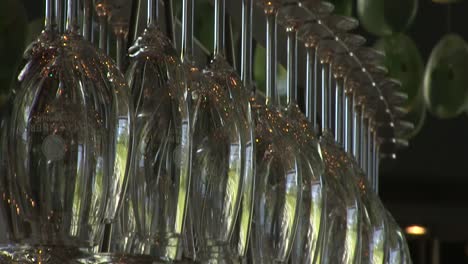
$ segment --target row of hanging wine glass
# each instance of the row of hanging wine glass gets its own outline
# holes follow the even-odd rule
[[[309,31],[314,31],[323,39],[336,37],[337,42],[329,50],[322,52],[322,56],[326,52],[340,55],[342,63],[346,60],[357,61],[351,70],[360,70],[360,66],[369,72],[362,78],[375,83],[375,91],[371,91],[372,95],[366,96],[376,101],[378,97],[385,100],[373,105],[383,104],[377,115],[379,120],[391,125],[380,136],[389,144],[383,149],[389,150],[386,156],[394,157],[395,147],[407,145],[406,133],[413,130],[413,123],[402,121],[408,110],[405,106],[407,95],[402,93],[398,81],[388,78],[385,82],[381,82],[387,75],[387,70],[384,66],[384,54],[379,51],[364,46],[366,40],[361,35],[349,33],[359,25],[358,21],[354,18],[332,14],[333,10],[333,5],[329,3],[321,5],[313,17],[307,17],[311,13],[306,13],[305,9],[312,9],[316,6],[318,1],[290,1],[291,3],[300,2],[301,10],[283,11],[287,8],[279,9],[280,25],[287,28],[289,12],[293,12],[305,21],[293,21],[298,23],[298,36],[306,47],[312,47],[305,38],[309,37]],[[114,38],[115,46],[113,54],[117,63],[125,69],[127,65],[124,63],[126,54],[122,48],[126,37],[132,42],[132,37],[128,35],[128,31],[138,31],[136,26],[129,27],[130,18],[129,11],[131,5],[122,1],[94,0],[99,27],[96,35],[91,28],[92,23],[83,21],[83,34],[88,36],[91,41],[92,36],[99,35],[94,42],[108,53],[113,49],[108,46],[110,35]],[[166,11],[165,22],[166,30],[171,40],[175,43],[172,8],[172,1],[166,1],[163,5]],[[229,46],[227,57],[232,57],[231,53],[233,42],[226,42]],[[304,22],[310,19],[321,22],[319,26]],[[280,102],[279,93],[284,93],[283,87],[279,87],[280,92],[274,95]],[[305,108],[320,107],[320,102],[315,106],[309,101],[310,107],[306,104]],[[381,109],[390,112],[390,117],[386,117],[386,113],[382,113]],[[109,35],[107,29],[110,25],[113,29]],[[269,55],[278,60],[276,53]],[[360,105],[368,101],[357,100]],[[240,69],[241,74],[245,74],[246,70]],[[251,73],[252,67],[249,63],[248,69]],[[145,5],[134,4],[134,6],[141,7]],[[334,107],[335,101],[331,101],[331,106]],[[87,21],[92,18],[88,14]],[[269,6],[274,6],[275,0]],[[226,29],[232,29],[227,24]],[[301,44],[299,50],[304,49]],[[336,121],[330,120],[333,125]],[[195,58],[200,60],[200,55]],[[273,78],[278,78],[276,73]],[[346,58],[349,54],[352,58]],[[132,16],[138,17],[137,13]],[[248,75],[249,80],[253,79]],[[341,68],[339,64],[336,68]],[[197,65],[201,62],[196,61]]]
[[[381,74],[380,88],[385,87],[386,95],[392,95],[397,82],[385,79],[385,71],[372,63],[378,53],[355,46],[351,53],[334,36],[351,36],[338,26],[332,31],[321,21],[334,21],[328,15],[331,5],[317,2],[307,8],[306,17],[296,15],[306,11],[300,2],[258,1],[265,10],[267,23],[267,88],[265,98],[251,91],[250,50],[252,1],[244,1],[243,76],[241,81],[224,57],[224,0],[215,1],[215,52],[213,60],[204,71],[193,64],[192,1],[184,0],[182,64],[169,39],[157,27],[157,0],[148,0],[148,26],[129,50],[131,61],[125,82],[113,62],[82,38],[78,29],[78,1],[68,0],[66,31],[61,33],[55,17],[60,17],[60,1],[46,0],[46,30],[26,51],[24,65],[14,86],[9,114],[2,121],[2,160],[6,161],[2,168],[3,218],[10,228],[7,246],[1,248],[3,258],[26,262],[137,263],[151,262],[155,259],[170,261],[186,258],[204,263],[235,262],[244,258],[253,263],[290,262],[294,263],[329,262],[407,262],[409,257],[403,234],[368,184],[361,166],[371,175],[377,175],[379,147],[384,150],[377,125],[392,127],[394,119],[369,72]],[[278,9],[288,26],[288,104],[283,107],[277,106],[276,63],[276,18]],[[304,40],[308,48],[307,116],[302,114],[295,101],[296,38],[298,30],[305,30]],[[320,111],[322,136],[316,137],[316,115]],[[377,119],[379,112],[388,113],[387,120]],[[252,254],[246,254],[250,245]]]
[[[283,29],[288,26],[288,12],[295,12],[295,15],[301,17],[305,21],[292,21],[297,24],[298,37],[301,41],[298,49],[301,55],[305,55],[307,49],[315,47],[311,43],[317,40],[309,39],[310,31],[315,31],[318,37],[324,39],[329,39],[329,43],[334,43],[330,38],[336,38],[336,42],[320,53],[324,57],[328,52],[338,56],[336,64],[354,62],[355,66],[349,67],[351,71],[367,70],[367,74],[363,74],[362,78],[370,83],[374,83],[376,88],[368,93],[366,98],[371,98],[374,102],[368,104],[376,106],[382,102],[374,122],[390,124],[390,128],[380,134],[382,140],[389,144],[383,148],[389,152],[384,155],[393,158],[395,154],[395,142],[397,147],[407,145],[406,133],[413,130],[413,124],[402,120],[409,109],[404,105],[407,101],[407,95],[401,92],[400,83],[396,80],[387,78],[387,69],[383,66],[385,57],[382,52],[364,46],[366,40],[361,36],[349,32],[357,27],[359,23],[356,19],[332,14],[333,4],[322,4],[319,10],[315,10],[316,15],[312,17],[307,17],[311,13],[305,13],[307,8],[314,8],[318,1],[313,1],[309,3],[302,1],[300,11],[296,10],[285,11],[285,7],[279,11],[280,25]],[[102,14],[98,20],[100,24],[104,21],[108,21],[114,28],[113,32],[119,32],[116,37],[117,51],[124,40],[117,41],[127,35],[129,21],[127,12],[122,13],[122,9],[130,9],[130,5],[125,6],[117,1],[105,1],[99,0],[94,3],[100,7],[107,6],[104,20]],[[166,30],[171,40],[175,41],[177,37],[173,35],[173,27],[166,25],[173,23],[172,14],[165,16]],[[274,97],[280,102],[280,94],[285,94],[285,85],[280,85]],[[233,43],[228,41],[228,46],[226,56],[231,63]],[[252,64],[247,67],[239,67],[240,74],[247,74],[252,72]],[[194,64],[203,66],[205,59],[196,53]],[[304,112],[312,107],[321,108],[320,103],[306,102]],[[125,57],[125,53],[117,52],[115,58],[117,62],[124,61],[119,57]],[[166,13],[171,11],[172,1],[166,1],[165,6]],[[99,41],[98,46],[104,47],[109,52],[106,41]],[[103,30],[96,30],[100,35],[99,40],[106,39],[102,34]],[[294,91],[293,95],[301,99],[305,98]],[[367,103],[367,100],[356,100],[360,104]],[[335,101],[331,100],[331,107],[335,107]],[[386,116],[382,111],[390,112],[390,116]],[[334,130],[335,120],[330,120]],[[280,56],[272,54],[277,61]],[[106,26],[100,25],[98,29],[107,28]],[[279,77],[275,74],[275,85]],[[228,32],[226,39],[233,36]],[[319,121],[315,116],[314,125]],[[343,65],[335,65],[334,68],[339,68]],[[383,99],[383,101],[376,103],[377,99]],[[227,24],[226,29],[233,30]],[[362,99],[363,95],[358,95],[359,99]],[[284,49],[280,54],[286,54]],[[198,51],[197,44],[194,51]],[[252,80],[250,74],[247,79]],[[311,75],[308,79],[315,79]],[[301,1],[289,1],[292,3]],[[331,70],[330,75],[335,74]],[[306,86],[302,82],[301,87]],[[246,50],[244,46],[242,53]],[[286,65],[286,58],[283,59]],[[315,25],[317,21],[320,25]],[[132,31],[137,31],[134,27]],[[303,69],[307,67],[298,67]]]

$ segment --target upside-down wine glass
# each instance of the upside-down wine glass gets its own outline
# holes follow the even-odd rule
[[[319,56],[318,51],[320,43],[326,43],[332,40],[329,29],[325,27],[316,20],[309,20],[300,28],[300,38],[304,43],[306,54],[306,71],[305,96],[306,116],[311,124],[313,131],[319,132],[318,115],[319,99],[320,101],[319,92],[320,81],[319,74]],[[346,222],[346,207],[344,206],[345,196],[342,188],[339,184],[336,178],[339,168],[332,168],[330,161],[329,151],[323,151],[323,142],[321,147],[325,165],[325,179],[326,185],[324,218],[325,222],[319,231],[323,233],[322,249],[318,253],[315,260],[308,258],[306,263],[319,263],[327,259],[325,247],[333,245],[328,244],[330,225],[336,222]],[[340,246],[341,241],[336,241],[334,247],[336,251]],[[322,121],[324,116],[327,124],[326,117],[322,113]],[[335,222],[329,222],[331,218]]]
[[[352,51],[360,48],[364,44],[365,39],[358,35],[342,32],[350,29],[356,25],[355,20],[345,17],[334,17],[340,19],[329,19],[329,21],[337,20],[330,24],[336,28],[335,40],[343,43],[347,51],[336,56],[334,66],[335,66],[334,77],[331,83],[335,86],[335,101],[335,138],[337,142],[341,142],[344,149],[349,155],[360,146],[354,142],[356,134],[356,121],[358,116],[355,114],[353,104],[354,100],[353,96],[349,96],[350,90],[346,84],[346,75],[353,76],[360,73],[361,69],[361,65],[355,65]],[[383,218],[380,212],[382,207],[380,203],[372,193],[369,193],[370,184],[366,183],[365,177],[356,160],[350,157],[350,165],[353,169],[353,176],[351,180],[355,182],[359,189],[360,199],[362,200],[360,234],[361,240],[358,255],[358,261],[366,261],[366,259],[373,259],[377,264],[382,258],[382,244],[384,240]],[[370,251],[374,245],[377,249],[369,253],[367,243],[371,245]]]
[[[212,262],[228,263],[230,257],[227,250],[230,233],[224,228],[232,228],[232,222],[236,218],[235,211],[239,201],[240,188],[239,183],[242,179],[242,159],[243,154],[241,129],[242,123],[238,112],[234,109],[230,98],[225,88],[201,72],[195,63],[193,56],[193,24],[194,0],[184,0],[182,8],[182,46],[181,57],[187,69],[187,75],[189,91],[192,96],[192,108],[191,106],[193,138],[192,179],[188,212],[189,216],[186,229],[186,238],[188,257],[194,260]]]
[[[58,35],[50,18],[51,1],[46,1],[46,28],[43,32],[27,51],[26,58],[30,59],[21,71],[14,85],[15,96],[11,118],[8,125],[9,150],[11,154],[11,170],[10,181],[14,198],[19,204],[17,214],[29,225],[20,241],[30,247],[16,261],[62,263],[81,255],[78,249],[90,249],[98,244],[102,235],[104,223],[113,219],[109,209],[119,202],[124,193],[111,188],[117,182],[125,185],[129,159],[132,147],[132,125],[133,111],[128,89],[123,77],[107,57],[97,51],[79,35],[77,22],[78,1],[68,0],[67,27],[64,35]]]
[[[310,14],[300,7],[298,2],[294,2],[290,1],[285,3],[280,7],[278,15],[286,30],[287,38],[287,106],[282,110],[287,123],[288,131],[299,144],[302,180],[302,200],[300,209],[298,229],[297,228],[291,259],[291,263],[313,263],[321,255],[321,251],[324,231],[325,199],[324,165],[320,155],[320,151],[317,139],[313,130],[297,104],[297,38],[298,30],[307,19],[311,19]]]
[[[319,43],[317,53],[317,59],[319,59],[321,95],[322,135],[320,141],[328,177],[327,182],[330,187],[327,196],[338,196],[339,200],[327,200],[327,207],[329,211],[327,215],[327,232],[325,240],[325,251],[322,257],[322,261],[334,263],[334,261],[340,261],[348,263],[354,263],[357,259],[360,238],[359,235],[361,207],[361,202],[354,182],[352,178],[353,172],[350,158],[344,152],[334,141],[333,135],[329,132],[331,123],[327,118],[334,112],[331,108],[329,99],[332,81],[331,75],[333,62],[333,54],[338,54],[337,52],[342,49],[341,45],[333,40],[324,40]]]
[[[116,221],[106,227],[100,250],[101,253],[95,255],[96,259],[96,263],[108,262],[118,260],[122,261],[142,263],[148,260],[131,254],[138,245],[135,215],[132,201],[133,189],[126,186],[117,185],[113,188],[127,188],[126,194],[122,201],[119,209],[119,213],[116,217]],[[126,65],[125,60],[127,53],[124,47],[126,47],[125,42],[129,27],[129,12],[131,1],[126,3],[124,0],[115,0],[107,3],[107,14],[110,26],[115,37],[116,52],[114,58],[117,67],[121,72],[125,72]],[[86,10],[83,10],[83,20],[87,21]],[[91,28],[82,30],[91,34]],[[133,167],[135,162],[131,161]],[[130,167],[130,172],[134,169]],[[92,0],[84,0],[90,2]]]
[[[253,169],[250,174],[245,173],[244,177],[242,197],[239,214],[231,241],[231,249],[233,252],[239,259],[242,264],[247,260],[247,254],[250,238],[251,227],[253,211],[253,204],[255,185],[255,168],[256,164],[255,147],[254,143],[252,153],[252,164]],[[241,40],[241,78],[246,94],[251,102],[253,101],[253,93],[255,89],[252,80],[252,48],[253,44],[252,40],[252,26],[253,0],[242,0],[242,17]],[[251,120],[253,129],[255,129],[254,124],[254,120]]]
[[[250,249],[253,263],[287,263],[293,244],[299,213],[299,209],[301,201],[301,167],[296,143],[290,134],[284,133],[284,116],[274,107],[278,99],[276,88],[276,14],[280,3],[262,0],[257,2],[261,5],[265,13],[267,22],[266,71],[267,80],[265,104],[261,103],[259,96],[253,103],[256,140],[255,154],[257,158],[254,205]]]
[[[229,156],[232,161],[240,162],[241,168],[240,174],[235,171],[229,171],[228,176],[215,186],[208,182],[208,186],[201,185],[196,194],[201,194],[197,207],[201,206],[204,210],[193,210],[197,214],[192,218],[194,222],[196,237],[199,242],[200,256],[201,261],[220,263],[229,262],[232,254],[230,249],[231,237],[235,228],[235,224],[238,219],[239,210],[244,190],[244,184],[254,177],[254,129],[252,123],[252,112],[250,102],[250,94],[245,90],[239,77],[235,71],[226,60],[225,53],[225,0],[215,0],[214,35],[214,53],[212,61],[204,71],[205,75],[214,81],[216,85],[226,90],[234,107],[240,122],[238,129],[241,136],[241,145],[233,146],[238,148],[237,154]],[[249,207],[240,213],[250,214]],[[212,174],[209,181],[216,181]]]
[[[16,92],[12,90],[6,103],[0,111],[0,188],[0,221],[5,223],[2,227],[0,239],[0,262],[8,263],[15,259],[21,258],[21,256],[15,256],[15,254],[21,254],[27,251],[27,245],[22,246],[16,243],[20,240],[21,234],[22,218],[16,217],[19,206],[12,195],[10,183],[11,178],[9,174],[11,171],[8,156],[8,127],[13,107],[12,103]],[[44,18],[45,24],[42,35],[48,37],[42,40],[52,40],[58,36],[58,20],[57,16],[58,12],[57,3],[55,0],[45,1],[45,16]],[[30,50],[33,46],[34,42],[26,48],[21,64],[18,69],[27,65],[30,59]]]
[[[127,210],[130,205],[128,199],[128,193],[126,196],[115,200],[115,203],[110,204],[106,213],[106,224],[103,239],[100,247],[94,249],[94,253],[101,252],[123,252],[125,247],[131,244],[130,242],[133,232],[129,232],[129,227],[123,227],[122,219],[126,221],[125,225],[130,224],[128,221],[132,222],[132,211]],[[99,21],[100,29],[99,34],[104,33],[109,34],[107,23],[111,25],[112,32],[116,37],[116,51],[114,59],[117,68],[120,72],[124,72],[124,66],[123,59],[126,55],[124,48],[123,50],[126,35],[128,32],[129,16],[127,13],[128,8],[124,8],[123,0],[99,0],[94,1],[96,13],[99,13]],[[82,33],[84,40],[91,41],[93,32],[92,27],[92,10],[93,0],[83,0],[82,17],[82,22],[83,28]],[[120,192],[127,188],[127,182],[121,181],[115,181],[113,185],[109,186],[111,190]],[[107,46],[108,36],[101,36],[98,44],[103,52],[108,52]],[[120,239],[113,239],[113,232],[118,232],[117,237]],[[117,218],[116,212],[120,211],[122,205],[124,208]],[[128,231],[128,234],[123,234],[123,228]],[[118,226],[118,230],[113,229],[116,224]],[[103,254],[98,254],[98,257],[103,257]]]
[[[372,185],[369,184],[363,171],[359,166],[359,154],[356,146],[361,144],[359,133],[360,132],[362,109],[360,106],[365,102],[369,109],[371,109],[371,105],[369,93],[376,89],[373,84],[368,75],[360,69],[359,63],[357,69],[349,72],[344,84],[345,96],[344,102],[346,114],[350,120],[344,120],[346,124],[345,135],[347,142],[351,142],[346,147],[349,153],[354,151],[355,162],[353,164],[355,172],[355,179],[359,188],[362,202],[363,202],[363,212],[361,232],[361,241],[360,263],[384,263],[384,246],[387,235],[385,210],[377,195],[373,192]]]
[[[190,183],[190,168],[192,144],[191,139],[191,123],[189,111],[189,97],[184,69],[170,40],[162,33],[157,24],[158,12],[158,0],[147,0],[147,27],[129,50],[129,55],[131,62],[126,74],[135,106],[136,123],[134,161],[131,173],[130,189],[140,247],[131,253],[135,254],[150,255],[153,259],[165,261],[174,261],[181,256],[180,252]]]

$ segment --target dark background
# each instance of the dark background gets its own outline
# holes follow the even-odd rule
[[[429,228],[429,234],[423,238],[408,237],[414,263],[438,263],[431,261],[431,255],[439,253],[441,263],[468,263],[468,138],[468,114],[463,114],[456,118],[445,120],[437,119],[428,112],[423,128],[410,142],[410,147],[399,152],[396,160],[386,160],[382,162],[380,188],[380,194],[383,201],[402,227],[413,224],[420,224]],[[420,0],[417,16],[412,26],[408,29],[407,34],[413,38],[420,50],[425,62],[434,46],[442,36],[450,31],[460,34],[464,39],[468,41],[468,2],[464,1],[452,5],[450,17],[446,5],[436,4],[428,0]],[[29,21],[41,17],[43,13],[43,1],[31,0],[23,0],[26,7]],[[362,28],[357,31],[367,38],[370,45],[375,41],[375,37],[369,34]]]
[[[410,247],[414,263],[468,263],[468,139],[468,115],[464,113],[456,118],[445,120],[439,119],[427,112],[425,123],[420,132],[411,140],[409,148],[399,151],[396,160],[386,160],[382,163],[381,172],[380,195],[384,203],[390,210],[402,227],[414,224],[426,226],[429,230],[429,235],[421,238],[409,237]],[[412,26],[408,29],[407,33],[416,43],[426,63],[432,49],[444,34],[451,32],[458,33],[467,41],[468,37],[468,2],[464,1],[452,5],[449,13],[447,5],[436,4],[429,0],[421,0],[419,4],[417,16]],[[439,245],[440,262],[432,262],[431,255],[437,252],[437,241]],[[374,37],[361,29],[360,33],[367,37],[371,43]]]

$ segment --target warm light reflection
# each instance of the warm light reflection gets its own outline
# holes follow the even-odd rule
[[[409,235],[414,235],[418,236],[425,235],[427,232],[427,228],[423,227],[424,226],[412,225],[414,226],[410,226],[406,227],[405,232]]]

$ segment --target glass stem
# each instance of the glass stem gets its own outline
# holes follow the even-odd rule
[[[44,26],[46,30],[51,31],[57,26],[57,20],[55,6],[57,2],[55,1],[57,0],[46,0],[45,3],[45,15]]]
[[[369,122],[368,124],[368,119],[365,114],[365,107],[366,106],[362,105],[361,110],[362,111],[361,118],[361,140],[362,144],[361,147],[360,158],[361,162],[360,165],[364,172],[368,175],[368,170],[367,165],[368,161],[367,157],[368,145],[368,128]]]
[[[158,23],[158,18],[159,12],[158,14],[159,9],[158,0],[147,0],[147,26],[156,26]]]
[[[361,163],[361,158],[360,153],[362,144],[361,137],[361,117],[362,113],[361,110],[361,106],[356,102],[356,98],[354,96],[353,123],[353,155],[357,161],[357,165]]]
[[[66,30],[73,33],[79,33],[78,30],[79,29],[78,24],[79,11],[78,6],[78,0],[67,0],[67,13],[66,26]]]
[[[181,58],[183,62],[192,62],[193,58],[193,28],[194,0],[183,0],[182,7],[182,26],[181,49]]]
[[[353,148],[353,100],[349,94],[348,93],[345,97],[345,107],[344,105],[345,111],[345,118],[344,116],[345,122],[345,132],[344,147],[346,152],[352,154]]]
[[[242,29],[241,36],[242,40],[241,53],[241,79],[245,87],[250,87],[252,83],[252,20],[253,0],[242,0]]]
[[[317,108],[317,91],[318,87],[317,82],[317,75],[318,73],[317,64],[316,48],[312,46],[307,45],[306,48],[306,90],[305,101],[306,115],[308,119],[312,124],[315,131],[318,131]]]
[[[225,49],[225,57],[227,62],[231,65],[233,69],[236,69],[236,58],[237,60],[236,53],[236,46],[233,29],[231,17],[230,16],[226,14],[225,17],[225,44],[226,42]]]
[[[375,144],[374,140],[374,136],[373,136],[375,132],[371,124],[369,128],[368,141],[368,172],[369,182],[373,188],[373,183],[374,163],[374,158],[373,160],[374,154],[374,144]]]
[[[329,97],[328,99],[329,94],[328,90],[330,89],[329,81],[330,64],[322,61],[320,67],[321,65],[321,96],[322,94],[321,102],[322,106],[321,109],[321,119],[322,132],[329,131],[330,128],[329,123]]]
[[[273,7],[272,10],[265,10],[266,18],[266,66],[266,105],[274,105],[279,101],[278,98],[276,86],[276,71],[277,67],[276,54],[276,37],[277,39],[276,32],[277,34],[276,25],[276,11]]]
[[[380,161],[379,152],[379,146],[378,142],[377,133],[374,133],[373,136],[373,157],[372,155],[373,162],[372,185],[375,193],[378,194],[379,180],[379,165]]]
[[[166,21],[166,29],[167,35],[171,41],[171,42],[175,49],[177,48],[176,45],[175,31],[174,24],[174,20],[173,1],[171,0],[164,0],[165,15]]]
[[[83,21],[82,26],[83,24],[82,33],[85,40],[91,41],[92,29],[92,18],[93,20],[92,13],[92,1],[90,0],[84,0],[83,4]]]
[[[57,24],[57,28],[59,33],[64,33],[64,12],[65,10],[64,5],[64,1],[62,0],[55,0],[55,10],[56,14],[55,16]],[[68,1],[67,2],[69,5]]]
[[[293,104],[297,102],[297,30],[294,26],[290,26],[286,28],[287,34],[287,92],[286,105],[288,106]]]
[[[345,127],[343,123],[345,119],[344,118],[344,106],[343,108],[345,95],[344,92],[344,79],[340,77],[337,77],[334,83],[335,89],[335,140],[338,144],[343,146],[344,142],[344,137],[346,134],[344,130]]]
[[[329,79],[328,82],[329,87],[327,88],[328,96],[327,94],[328,102],[328,109],[329,113],[328,118],[328,124],[329,130],[334,136],[336,133],[335,127],[335,123],[334,121],[336,116],[335,109],[334,104],[335,106],[335,96],[334,98],[335,90],[335,80],[333,72],[334,67],[333,60],[330,60],[330,65],[328,74],[327,78]]]
[[[141,6],[142,8],[143,4],[142,0],[134,0],[132,2],[130,14],[129,31],[127,35],[127,49],[131,47],[131,46],[138,37],[139,22],[140,20]]]
[[[225,0],[215,0],[215,6],[214,29],[214,56],[215,58],[219,56],[224,57],[225,53]]]
[[[125,51],[125,43],[124,45],[125,39],[125,34],[121,33],[117,33],[116,36],[116,60],[117,66],[119,70],[123,71],[124,64],[123,59],[124,61]]]
[[[108,47],[107,42],[108,30],[107,15],[104,15],[99,17],[99,48],[105,52],[106,53],[108,53]]]

